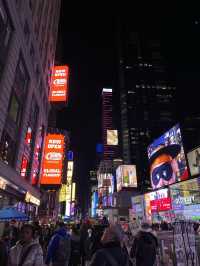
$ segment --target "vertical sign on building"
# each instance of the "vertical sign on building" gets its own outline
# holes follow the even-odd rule
[[[40,180],[41,185],[59,185],[61,184],[62,176],[63,158],[64,154],[64,135],[60,134],[49,134],[46,136],[45,145],[44,158],[43,165],[43,169],[42,173],[41,182]]]
[[[68,83],[69,71],[69,67],[65,65],[66,66],[54,66],[52,72],[52,79],[49,97],[49,101],[52,102],[67,102],[68,98]]]

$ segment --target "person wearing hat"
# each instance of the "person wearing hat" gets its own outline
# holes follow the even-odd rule
[[[101,239],[102,247],[101,249],[97,250],[97,251],[93,256],[91,261],[89,265],[92,266],[103,266],[101,265],[108,266],[119,266],[123,265],[124,266],[128,266],[129,264],[129,258],[126,252],[123,251],[120,241],[121,235],[118,228],[113,225],[107,228],[106,228]]]
[[[181,150],[181,146],[178,144],[172,144],[168,146],[164,146],[164,144],[160,144],[153,152],[150,157],[150,173],[152,185],[153,189],[159,188],[163,186],[172,184],[172,183],[176,182],[177,176],[178,175],[180,175],[179,167],[177,161],[173,160],[180,154]]]
[[[152,231],[152,229],[149,223],[147,222],[143,222],[136,236],[132,247],[130,253],[130,257],[136,259],[136,266],[150,266],[154,265],[156,258],[156,251],[158,244],[158,243],[157,239],[155,235]]]

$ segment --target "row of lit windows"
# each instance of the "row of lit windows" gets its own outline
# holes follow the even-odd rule
[[[140,84],[136,84],[136,88],[152,88],[166,90],[175,90],[176,88],[177,87],[166,86],[158,85],[154,85]]]

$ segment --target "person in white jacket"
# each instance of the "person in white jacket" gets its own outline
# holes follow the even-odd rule
[[[31,224],[27,224],[22,227],[21,233],[21,237],[20,241],[17,242],[15,246],[10,249],[8,261],[8,266],[42,266],[44,265],[43,260],[43,252],[38,240],[39,239],[34,239],[34,228]]]

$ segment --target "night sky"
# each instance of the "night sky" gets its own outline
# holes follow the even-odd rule
[[[69,7],[68,1],[62,1],[61,14],[57,51],[57,61],[61,64],[67,64],[70,68],[69,104],[58,113],[57,127],[68,130],[71,134],[71,147],[75,154],[75,176],[79,182],[79,194],[81,199],[85,199],[88,192],[88,184],[89,170],[95,167],[95,149],[96,143],[101,142],[101,91],[103,87],[112,87],[114,82],[115,60],[115,52],[114,48],[115,44],[114,36],[115,30],[114,23],[118,14],[114,9],[103,8],[90,10],[80,7],[79,13],[76,7]],[[182,8],[173,6],[168,8],[151,6],[150,9],[139,9],[123,10],[125,15],[133,16],[133,21],[139,20],[144,29],[151,19],[157,19],[158,24],[161,29],[161,38],[163,43],[163,47],[169,68],[173,71],[180,97],[178,103],[180,108],[188,107],[198,105],[195,95],[195,91],[199,89],[200,55],[199,49],[200,45],[200,16],[198,17],[195,6],[190,10],[187,6]],[[188,96],[188,89],[191,91]]]
[[[103,87],[111,87],[113,83],[114,56],[113,45],[114,40],[112,32],[113,23],[110,14],[105,14],[102,22],[102,14],[95,14],[91,15],[87,18],[86,14],[82,15],[79,20],[66,15],[67,6],[64,0],[64,4],[61,13],[61,20],[59,34],[59,48],[58,55],[60,63],[69,65],[70,69],[69,102],[68,106],[60,111],[58,115],[58,120],[57,124],[58,128],[63,128],[67,130],[71,133],[71,147],[75,154],[75,176],[79,181],[79,187],[81,187],[81,199],[85,199],[88,192],[88,184],[89,170],[95,169],[95,154],[96,144],[101,141],[101,92]]]

